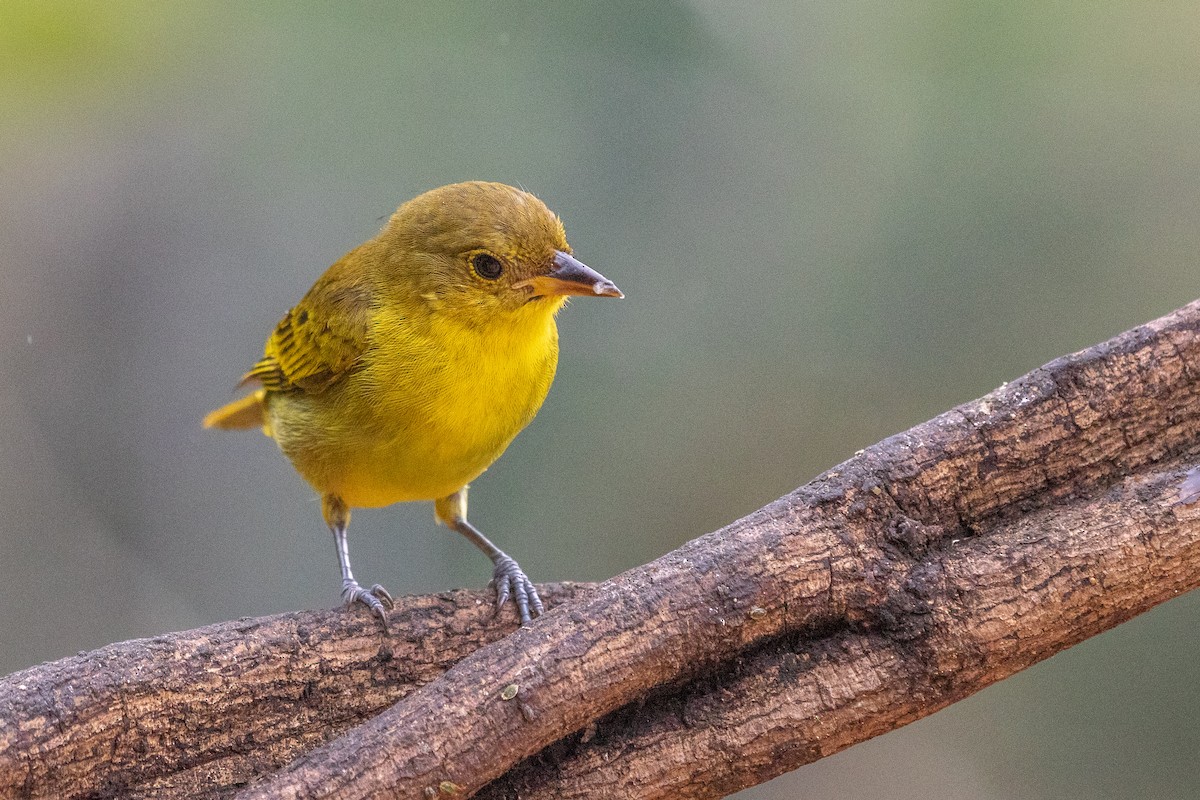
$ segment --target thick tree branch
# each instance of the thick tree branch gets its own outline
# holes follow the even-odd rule
[[[655,691],[645,702],[627,706],[530,759],[481,791],[478,798],[536,800],[566,798],[716,798],[786,772],[932,713],[993,683],[1196,586],[1200,579],[1200,505],[1177,506],[1179,471],[1131,475],[1096,499],[1080,499],[984,527],[968,538],[929,542],[927,532],[913,527],[888,530],[885,549],[893,549],[894,569],[889,568],[890,602],[863,624],[777,638],[685,684]]]
[[[292,759],[389,707],[412,690],[433,680],[463,656],[514,631],[516,615],[507,607],[499,619],[493,614],[491,593],[483,590],[399,598],[391,617],[394,635],[385,637],[376,619],[357,610],[308,611],[222,623],[188,631],[121,643],[12,674],[0,681],[0,797],[179,797],[214,796],[283,767]],[[539,585],[541,596],[551,605],[565,602],[590,587],[583,584]]]
[[[245,795],[257,797],[467,797],[527,759],[485,792],[488,797],[719,796],[911,721],[1195,585],[1200,579],[1200,514],[1193,505],[1174,505],[1182,472],[1174,459],[1195,455],[1200,427],[1200,302],[1037,371],[989,395],[880,443],[757,513],[586,592],[521,631],[480,649],[431,682],[432,665],[398,705],[303,757]],[[321,717],[297,686],[338,687],[296,669],[295,653],[331,641],[312,632],[273,643],[244,632],[256,654],[223,673],[205,670],[203,652],[163,670],[164,697],[185,696],[202,705],[197,685],[240,699],[242,709],[264,704],[275,728],[190,729],[169,703],[150,719],[158,728],[131,727],[111,741],[113,753],[132,746],[116,785],[171,779],[168,751],[200,747],[205,736],[241,735],[239,776],[265,772],[288,756],[329,738],[323,719],[304,733],[270,735],[294,716]],[[49,686],[88,683],[70,659],[10,677],[0,687],[0,718],[15,722],[0,732],[0,792],[65,796],[85,785],[61,776],[100,776],[106,753],[55,760],[30,734],[58,719],[59,744],[87,740],[87,725],[127,701],[113,676],[106,703],[78,701],[63,715]],[[379,638],[358,627],[360,643],[326,656],[366,675],[386,672]],[[392,622],[407,646],[464,650],[461,640],[415,620]],[[201,762],[191,765],[191,788],[231,786],[235,781]],[[387,703],[379,694],[371,705],[342,716],[342,730]],[[273,755],[255,763],[256,736]],[[445,665],[455,660],[441,652],[424,663]],[[72,672],[46,684],[46,671]]]

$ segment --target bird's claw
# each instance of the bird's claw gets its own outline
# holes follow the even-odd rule
[[[515,560],[504,554],[502,554],[494,560],[495,566],[491,583],[496,589],[496,606],[497,612],[512,597],[517,607],[522,626],[531,622],[531,608],[536,616],[544,614],[544,606],[533,583],[526,575]]]
[[[385,631],[389,631],[385,610],[394,608],[394,600],[388,591],[380,584],[375,584],[368,590],[363,588],[355,580],[344,580],[341,594],[344,604],[348,607],[358,603],[366,606],[369,611],[382,622]]]

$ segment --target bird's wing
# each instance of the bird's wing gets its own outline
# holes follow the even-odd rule
[[[266,343],[263,358],[242,378],[242,383],[259,383],[269,391],[301,391],[318,393],[355,368],[367,348],[371,297],[368,287],[339,262],[320,279],[302,300],[283,317]]]

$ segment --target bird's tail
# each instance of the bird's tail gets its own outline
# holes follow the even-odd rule
[[[266,426],[265,403],[265,389],[260,389],[211,412],[203,420],[204,427],[208,428],[231,429],[243,429]]]

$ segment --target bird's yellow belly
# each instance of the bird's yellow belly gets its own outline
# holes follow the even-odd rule
[[[549,335],[532,343],[537,346],[509,349],[499,358],[467,348],[422,361],[438,367],[415,372],[385,358],[317,396],[282,394],[268,399],[271,434],[302,476],[321,494],[337,494],[351,507],[377,507],[405,501],[436,500],[456,492],[486,470],[533,417],[544,400],[555,371],[557,359],[557,338],[552,327]]]
[[[339,495],[352,507],[377,507],[405,501],[433,500],[450,495],[472,481],[497,459],[523,426],[490,426],[492,430],[473,429],[470,436],[450,436],[432,420],[386,435],[359,437],[358,446],[341,452],[339,462],[325,470],[325,490]]]

